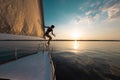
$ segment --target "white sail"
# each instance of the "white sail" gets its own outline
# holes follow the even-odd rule
[[[37,36],[42,37],[44,33],[44,29],[43,28],[44,24],[43,15],[42,0],[0,0],[0,33],[6,33],[11,34],[24,35]]]

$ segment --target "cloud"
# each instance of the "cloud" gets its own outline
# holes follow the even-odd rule
[[[78,9],[82,10],[85,8],[81,7]]]
[[[85,14],[85,15],[89,15],[94,11],[91,10],[89,12],[88,10]]]
[[[99,17],[97,17],[99,13],[100,14],[102,12],[100,10],[101,8],[102,1],[97,1],[97,0],[93,2],[92,0],[88,0],[87,2],[85,2],[80,7],[79,9],[82,10],[83,12],[81,12],[84,15],[78,14],[80,15],[83,17],[82,19],[80,17],[81,21],[80,20],[78,22],[80,21],[81,22],[81,21],[84,21],[85,22],[93,23],[93,21],[94,19],[98,19]],[[86,5],[89,5],[89,6],[86,6]],[[97,14],[97,15],[96,14]],[[100,16],[100,15],[99,15]],[[96,17],[97,17],[97,18]]]
[[[114,20],[120,18],[120,0],[116,0],[112,1],[114,0],[107,1],[105,0],[106,2],[107,3],[103,6],[102,10],[103,12],[107,12],[108,18],[108,20]]]
[[[99,6],[100,4],[100,2],[98,1],[94,3],[89,4],[91,5],[89,6],[92,7]]]
[[[94,22],[92,17],[88,16],[83,17],[77,16],[75,19],[74,23],[75,23],[79,25],[86,26],[91,26],[93,23]]]
[[[101,19],[100,18],[100,14],[96,14],[93,18],[95,20]]]
[[[115,6],[112,7],[107,10],[109,18],[115,18],[120,17],[120,6],[118,7],[113,7]]]
[[[82,5],[79,9],[84,11],[82,12],[76,16],[75,21],[76,24],[83,24],[81,25],[85,24],[90,25],[99,23],[103,23],[107,21],[109,21],[118,20],[116,21],[120,20],[120,0],[109,0],[97,1],[97,0],[94,2],[90,2],[90,1],[86,3],[82,4]],[[88,5],[90,6],[86,6],[86,4]]]
[[[109,20],[116,20],[114,19],[118,20],[120,17],[120,0],[103,0],[105,1],[100,1],[90,2],[90,1],[86,3],[83,4],[86,6],[81,6],[80,9],[81,10],[87,10],[83,12],[85,13],[82,14],[86,14],[83,16],[87,16],[93,18],[93,19],[95,22],[97,18],[98,21],[98,19],[102,21]],[[91,6],[87,6],[84,4],[90,5]]]

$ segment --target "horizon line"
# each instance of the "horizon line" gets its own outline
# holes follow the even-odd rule
[[[90,39],[80,40],[68,39],[55,39],[50,41],[120,41],[120,40],[110,39],[104,39],[106,40],[102,39],[104,40],[100,39]],[[48,40],[40,39],[1,39],[0,41],[46,41]]]

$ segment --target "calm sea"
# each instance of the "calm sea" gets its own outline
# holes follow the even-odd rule
[[[92,41],[87,42],[83,41],[84,42],[78,41],[71,41],[67,42],[68,41],[64,42],[54,42],[53,41],[52,46],[54,46],[53,57],[54,64],[56,69],[56,76],[57,80],[120,80],[120,42],[90,42]]]
[[[103,41],[99,42],[95,41],[52,41],[51,44],[52,49],[53,47],[53,51],[52,56],[54,64],[56,71],[56,76],[57,80],[120,80],[120,42],[111,42]],[[15,55],[15,51],[17,51],[18,55],[19,56],[32,54],[36,53],[39,47],[43,47],[42,42],[36,41],[0,41],[0,61],[1,63],[9,58],[10,59],[12,59]]]

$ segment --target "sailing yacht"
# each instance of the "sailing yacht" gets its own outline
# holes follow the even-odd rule
[[[15,52],[12,54],[15,54],[15,60],[10,61],[0,65],[0,80],[56,80],[55,75],[55,71],[52,59],[51,57],[52,49],[51,47],[47,47],[47,49],[46,50],[45,43],[43,38],[44,30],[44,20],[43,9],[42,0],[0,0],[0,33],[3,34],[14,34],[19,36],[20,35],[38,36],[40,37],[42,41],[40,42],[40,46],[42,45],[42,47],[39,47],[41,49],[38,49],[36,54],[31,55],[24,57],[18,59],[18,56],[19,57],[17,52],[17,48],[15,48]]]

